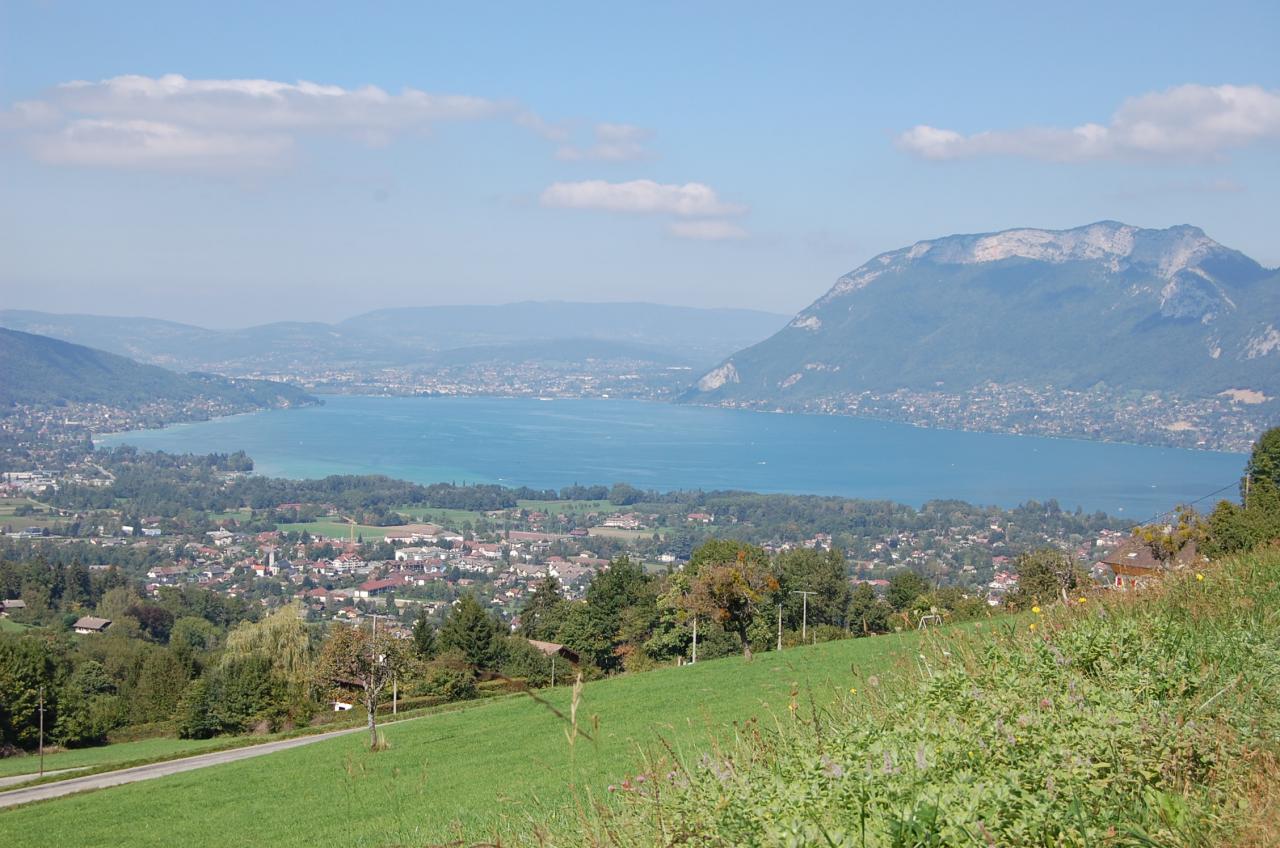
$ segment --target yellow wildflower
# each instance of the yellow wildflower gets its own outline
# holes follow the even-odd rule
[[[1037,615],[1041,613],[1041,608],[1037,605],[1032,607],[1031,611],[1035,614],[1037,614]]]
[[[1087,602],[1087,598],[1083,596],[1080,596],[1077,603],[1084,604]]]
[[[855,688],[850,688],[850,694],[857,694],[857,689]]]
[[[1205,576],[1201,573],[1197,573],[1195,576],[1197,581],[1203,581]]]
[[[1033,631],[1037,628],[1035,623],[1031,623],[1030,625],[1029,623],[1029,630]]]

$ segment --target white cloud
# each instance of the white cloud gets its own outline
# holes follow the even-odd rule
[[[747,238],[747,233],[743,228],[732,222],[721,219],[705,219],[703,220],[684,220],[672,222],[668,227],[668,231],[671,235],[681,238],[710,241],[733,240]]]
[[[601,123],[594,127],[594,144],[584,148],[571,145],[563,145],[556,151],[557,158],[566,161],[594,160],[599,161],[633,161],[651,157],[646,144],[651,134],[648,130],[629,124]]]
[[[1108,124],[1088,123],[1069,128],[1039,127],[986,131],[970,135],[926,125],[917,126],[897,136],[898,147],[927,159],[946,160],[988,155],[1009,155],[1056,161],[1116,159],[1203,158],[1259,143],[1280,141],[1280,91],[1271,91],[1258,86],[1209,86],[1189,84],[1128,99],[1121,104]]]
[[[626,182],[612,183],[602,180],[554,183],[541,194],[541,202],[544,206],[568,208],[605,210],[615,212],[668,214],[689,217],[734,215],[746,212],[746,207],[723,202],[709,185],[693,182],[680,185],[659,183],[643,179]]]
[[[55,86],[42,100],[18,102],[0,116],[0,129],[16,132],[36,157],[47,162],[108,166],[157,167],[260,165],[281,160],[303,135],[324,134],[344,136],[369,145],[384,145],[400,135],[428,132],[434,124],[502,118],[553,140],[563,140],[564,133],[515,103],[465,95],[435,94],[407,87],[395,94],[374,86],[347,88],[304,81],[291,83],[260,79],[189,79],[178,74],[153,77],[126,75],[98,81],[74,81]]]
[[[33,155],[39,160],[53,164],[118,167],[215,167],[232,163],[238,166],[271,164],[291,149],[293,140],[287,135],[260,133],[235,133],[199,130],[163,123],[142,120],[88,119],[74,121],[55,133],[34,137],[31,146]]]

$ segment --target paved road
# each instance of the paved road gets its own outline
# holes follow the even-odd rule
[[[105,772],[7,792],[0,792],[0,808],[55,798],[74,793],[125,784],[260,756],[321,741],[339,736],[368,731],[363,727],[356,727],[251,746],[215,752],[109,772]]]
[[[27,773],[0,778],[0,787],[14,785],[27,782],[37,778],[38,773]],[[50,776],[78,771],[83,771],[86,767],[67,768],[69,769],[48,770],[44,772],[44,776]]]

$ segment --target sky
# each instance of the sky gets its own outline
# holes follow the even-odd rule
[[[0,0],[0,308],[151,316],[222,328],[285,320],[337,320],[379,307],[545,300],[636,301],[796,313],[871,256],[928,238],[1017,227],[1068,228],[1108,218],[1150,228],[1189,223],[1268,266],[1280,265],[1275,198],[1280,196],[1280,3],[686,3],[119,3]]]

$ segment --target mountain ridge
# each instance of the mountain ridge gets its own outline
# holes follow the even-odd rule
[[[202,373],[181,374],[157,366],[138,363],[126,357],[40,335],[0,327],[0,406],[35,404],[93,403],[124,408],[135,408],[154,403],[182,403],[213,401],[246,409],[316,403],[316,399],[291,385],[259,380],[233,379]]]
[[[1280,392],[1280,274],[1215,241],[1190,224],[1152,231],[1111,220],[1064,230],[1024,228],[930,239],[880,254],[846,274],[772,337],[733,354],[708,371],[681,397],[684,401],[763,408],[847,411],[849,398],[900,393],[904,418],[919,404],[964,404],[966,395],[993,385],[1043,393],[1092,392],[1119,404],[1125,392],[1156,392],[1191,400],[1244,391],[1272,402]]]
[[[28,310],[0,310],[0,326],[55,337],[178,370],[258,371],[264,367],[286,370],[291,368],[360,365],[412,365],[428,362],[445,351],[475,347],[493,347],[522,343],[568,342],[574,339],[592,340],[592,354],[606,353],[600,342],[619,342],[618,356],[625,359],[649,348],[655,358],[703,367],[783,326],[788,316],[755,310],[676,307],[636,302],[602,303],[563,301],[526,301],[495,306],[436,306],[377,309],[333,323],[280,321],[236,329],[210,329],[163,319],[50,313]]]

